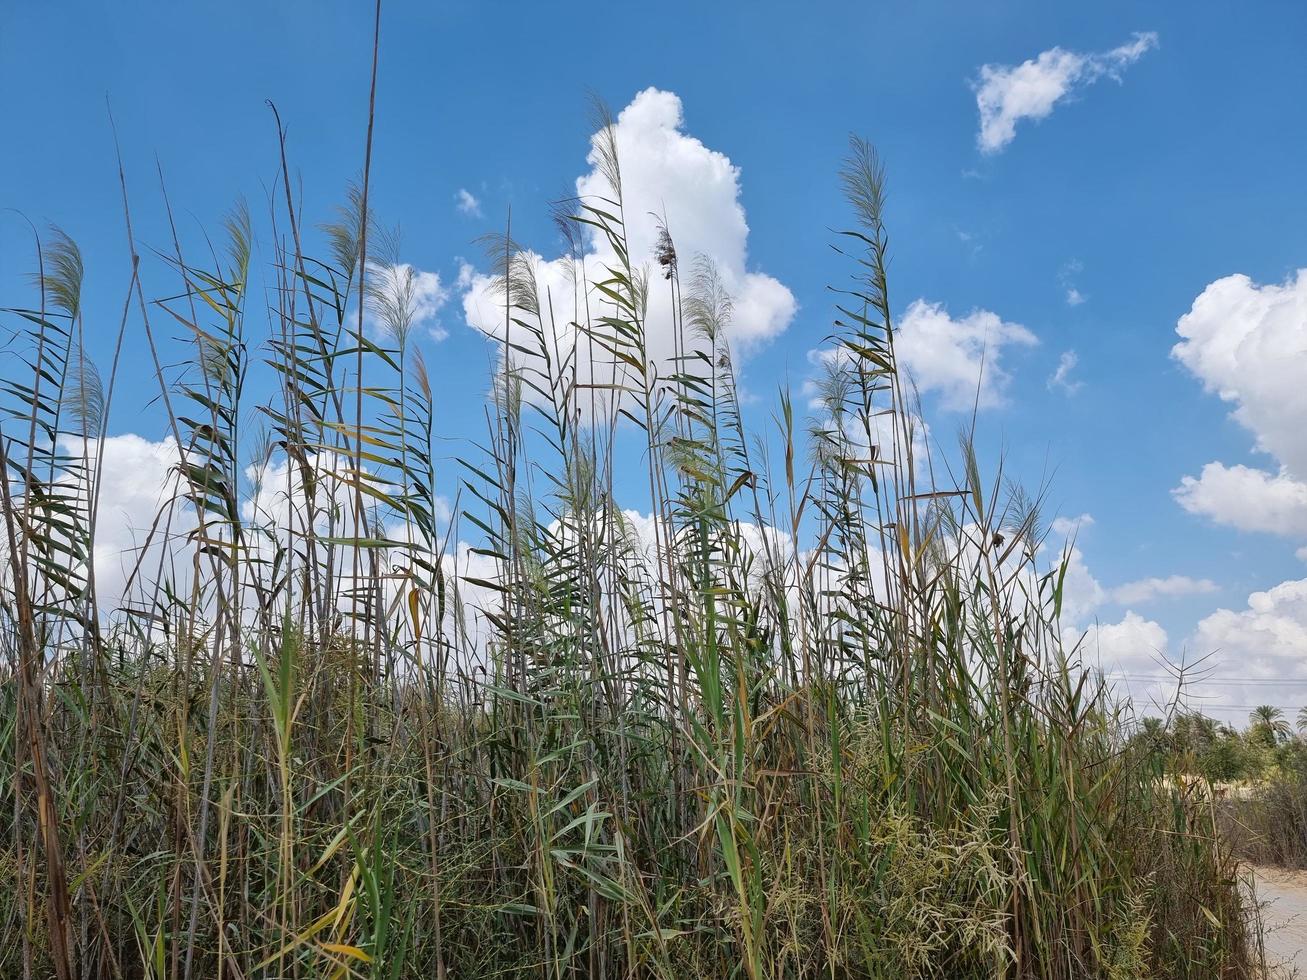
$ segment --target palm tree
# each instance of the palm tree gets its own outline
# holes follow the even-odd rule
[[[1289,724],[1284,718],[1282,710],[1270,705],[1262,705],[1255,708],[1250,714],[1249,718],[1251,726],[1256,729],[1261,729],[1268,733],[1272,742],[1276,741],[1291,734],[1291,728]]]
[[[1195,711],[1189,716],[1190,736],[1192,749],[1198,756],[1202,756],[1209,752],[1217,737],[1217,725],[1215,720]]]
[[[1300,733],[1307,734],[1307,706],[1300,708],[1297,715],[1297,727]]]

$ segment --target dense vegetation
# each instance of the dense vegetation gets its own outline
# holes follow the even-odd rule
[[[1145,717],[1136,736],[1137,740],[1149,749],[1167,756],[1169,769],[1186,776],[1203,778],[1214,784],[1243,784],[1307,778],[1307,708],[1301,711],[1297,720],[1298,735],[1281,710],[1271,705],[1263,705],[1252,711],[1247,727],[1241,731],[1195,711],[1177,711],[1167,718]]]
[[[368,210],[368,169],[336,219],[319,229],[297,211],[288,165],[264,234],[237,208],[208,260],[162,245],[169,284],[150,299],[136,244],[118,347],[149,352],[177,478],[120,604],[97,599],[93,541],[118,358],[103,376],[84,354],[80,252],[62,233],[43,236],[35,301],[9,314],[23,328],[25,358],[5,383],[3,679],[0,696],[0,882],[0,976],[206,977],[487,976],[1244,977],[1258,975],[1234,864],[1217,842],[1211,805],[1168,784],[1165,757],[1126,735],[1125,720],[1060,631],[1062,566],[1038,568],[1039,510],[963,444],[949,462],[925,437],[908,381],[896,369],[881,169],[871,148],[856,140],[841,175],[852,213],[839,245],[829,370],[816,417],[806,426],[782,392],[771,432],[745,435],[726,337],[732,305],[710,264],[682,260],[671,224],[651,257],[629,252],[619,151],[606,118],[592,142],[610,193],[560,205],[558,227],[577,255],[572,295],[541,294],[532,257],[503,235],[493,244],[506,330],[482,445],[461,454],[458,520],[445,528],[434,493],[439,415],[412,332],[412,283]],[[255,241],[266,248],[272,330],[262,337],[245,322]],[[615,466],[642,465],[652,520],[639,528],[612,491]],[[673,358],[649,357],[646,313],[655,290],[670,296]],[[274,506],[252,505],[248,466],[277,475]],[[257,407],[244,395],[249,371],[271,372],[277,397]],[[611,261],[580,260],[585,235],[602,242]],[[364,310],[387,328],[384,342],[364,328]]]
[[[1251,863],[1294,869],[1307,868],[1307,708],[1299,710],[1295,731],[1280,709],[1266,704],[1251,712],[1247,727],[1241,731],[1195,712],[1177,712],[1167,719],[1145,718],[1134,739],[1138,745],[1160,757],[1178,782],[1196,786],[1198,792],[1211,793],[1217,802],[1218,827],[1236,854]]]

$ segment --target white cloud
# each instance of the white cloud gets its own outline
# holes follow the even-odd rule
[[[1075,517],[1058,516],[1051,522],[1050,529],[1054,535],[1064,538],[1072,537],[1078,534],[1080,530],[1090,528],[1095,522],[1091,514],[1083,513]]]
[[[1156,668],[1160,657],[1165,657],[1168,647],[1169,638],[1164,628],[1154,621],[1145,619],[1133,611],[1127,611],[1119,622],[1106,624],[1095,623],[1087,631],[1081,649],[1095,654],[1103,669],[1108,672],[1123,670],[1139,672],[1144,667]]]
[[[176,444],[169,436],[157,441],[129,433],[108,437],[104,442],[99,508],[93,549],[98,606],[108,616],[125,605],[140,607],[162,575],[179,594],[185,594],[192,580],[194,545],[186,540],[197,524],[193,505],[185,496],[177,464]],[[293,530],[302,533],[305,499],[298,469],[289,467],[283,455],[246,469],[239,497],[239,512],[247,532],[247,546],[255,555],[274,541],[285,544]],[[330,534],[328,511],[347,524],[354,493],[344,480],[321,479],[313,523],[320,534]],[[447,527],[452,515],[449,500],[437,495],[431,502],[437,529]],[[401,522],[385,529],[393,540],[418,541],[413,528]],[[324,456],[311,461],[321,476],[337,469]],[[71,454],[82,454],[82,441],[61,440],[62,449]],[[339,469],[350,469],[351,463],[343,458]],[[348,565],[348,554],[338,560]]]
[[[1136,702],[1165,699],[1175,693],[1169,683],[1128,679],[1164,673],[1158,659],[1169,651],[1167,631],[1129,607],[1118,622],[1098,622],[1095,615],[1109,604],[1136,606],[1158,598],[1209,593],[1216,588],[1210,581],[1177,575],[1104,587],[1091,572],[1078,548],[1070,549],[1064,589],[1064,634],[1070,646],[1088,632],[1080,650],[1087,661],[1123,678]],[[1193,692],[1200,707],[1268,699],[1265,691],[1243,691],[1228,676],[1255,677],[1307,676],[1307,580],[1287,582],[1251,596],[1245,611],[1220,610],[1202,621],[1186,645],[1196,656],[1215,651],[1213,662],[1226,680],[1196,684]],[[156,442],[128,433],[106,440],[103,492],[95,551],[101,607],[111,609],[120,603],[125,582],[164,500],[176,492],[175,448],[168,438]],[[295,492],[284,460],[277,460],[260,473],[248,473],[252,485],[241,501],[244,520],[283,529],[289,524],[288,494]],[[188,579],[190,548],[179,541],[195,523],[188,504],[181,502],[173,508],[169,547],[157,536],[144,560],[141,572],[147,581],[154,580],[160,564],[183,590]],[[461,610],[467,617],[473,653],[487,628],[482,612],[496,606],[496,594],[487,588],[458,581],[459,597],[450,603],[451,617]],[[494,581],[496,571],[493,560],[473,554],[465,542],[441,560],[448,572]],[[745,524],[740,529],[750,549],[760,558],[757,570],[761,573],[763,541],[768,539],[781,559],[790,554],[788,539],[778,531]],[[650,516],[627,510],[624,516],[644,552],[652,554],[654,521]],[[1067,536],[1094,523],[1092,516],[1056,518],[1051,527],[1054,535]],[[436,501],[439,523],[449,520],[447,502]],[[182,557],[173,570],[170,552]],[[386,529],[391,538],[403,537],[393,528]]]
[[[1108,592],[1090,571],[1079,548],[1073,546],[1065,553],[1066,571],[1063,583],[1062,621],[1073,631],[1084,627],[1092,618],[1094,614],[1107,600]],[[1060,550],[1056,555],[1057,561],[1063,558]]]
[[[1112,600],[1123,605],[1140,605],[1158,598],[1169,598],[1212,593],[1218,590],[1216,584],[1209,579],[1197,579],[1181,575],[1174,575],[1163,578],[1153,577],[1134,581],[1112,588],[1109,593]]]
[[[1143,583],[1135,583],[1114,589],[1105,588],[1091,572],[1080,549],[1073,546],[1058,546],[1056,538],[1064,535],[1068,539],[1078,530],[1093,525],[1093,518],[1086,513],[1076,518],[1058,518],[1051,524],[1053,539],[1045,543],[1045,553],[1067,563],[1062,585],[1062,641],[1067,654],[1075,649],[1085,664],[1111,674],[1123,671],[1155,673],[1159,658],[1165,659],[1169,641],[1165,628],[1128,608],[1118,622],[1101,622],[1097,614],[1106,605],[1122,601],[1121,596],[1130,597],[1131,589],[1140,593],[1148,591]],[[1150,696],[1146,687],[1130,692]]]
[[[1221,609],[1202,620],[1196,628],[1192,643],[1198,653],[1213,652],[1222,673],[1248,679],[1276,679],[1291,676],[1307,679],[1307,579],[1285,581],[1265,591],[1251,593],[1244,611]]]
[[[104,444],[97,526],[93,549],[99,605],[106,610],[122,603],[126,583],[139,560],[141,567],[140,575],[152,583],[158,572],[160,559],[165,553],[165,533],[175,538],[196,526],[190,505],[178,505],[171,522],[161,523],[151,536],[151,531],[163,501],[178,492],[176,445],[170,438],[155,442],[134,434],[107,437]],[[76,445],[63,443],[67,450],[81,454],[81,444],[79,440]]]
[[[1056,552],[1059,561],[1065,554],[1066,570],[1062,585],[1063,595],[1061,623],[1063,648],[1069,655],[1074,651],[1086,666],[1102,670],[1118,688],[1118,693],[1134,697],[1137,702],[1165,701],[1169,695],[1165,690],[1148,682],[1132,681],[1122,678],[1120,674],[1158,674],[1168,654],[1169,636],[1162,626],[1128,608],[1117,622],[1102,622],[1097,613],[1106,605],[1117,602],[1133,588],[1140,592],[1147,591],[1140,582],[1110,590],[1104,587],[1090,571],[1079,548]],[[1053,536],[1070,535],[1094,522],[1088,514],[1076,518],[1057,518],[1051,528]],[[1051,551],[1057,541],[1051,541],[1044,546]]]
[[[1083,263],[1077,259],[1072,259],[1063,265],[1058,274],[1058,280],[1066,291],[1065,296],[1068,305],[1074,307],[1087,302],[1088,298],[1076,285],[1076,281],[1079,275],[1083,270]]]
[[[673,93],[650,88],[640,92],[615,120],[615,136],[620,159],[627,236],[632,263],[638,267],[652,264],[659,229],[658,216],[665,215],[685,276],[694,258],[702,253],[714,262],[735,309],[726,334],[736,354],[742,356],[780,334],[789,325],[797,309],[794,295],[776,279],[750,268],[747,247],[749,230],[741,200],[740,171],[728,157],[685,132],[681,100]],[[589,233],[584,256],[579,264],[566,256],[550,260],[538,255],[532,257],[541,297],[551,299],[556,320],[553,329],[565,357],[577,338],[571,325],[586,297],[578,296],[573,282],[583,272],[591,283],[607,277],[602,268],[617,258],[605,237]],[[650,279],[646,332],[647,354],[665,376],[670,373],[666,360],[673,352],[670,294],[655,267]],[[491,277],[471,273],[462,301],[468,324],[498,338],[504,333],[503,300],[494,293]],[[577,195],[597,206],[613,194],[599,168],[599,154],[593,145],[587,160],[592,168],[576,180]]]
[[[1068,395],[1076,393],[1083,386],[1083,382],[1071,378],[1072,373],[1078,365],[1078,356],[1074,350],[1067,350],[1060,355],[1058,365],[1053,374],[1048,378],[1047,385],[1049,389],[1060,388]]]
[[[473,217],[482,217],[481,201],[465,188],[460,188],[455,195],[456,208],[461,213]]]
[[[1206,390],[1235,405],[1233,417],[1256,436],[1258,448],[1280,459],[1293,472],[1307,479],[1307,442],[1302,435],[1307,415],[1307,344],[1303,343],[1307,323],[1307,268],[1282,285],[1259,286],[1244,275],[1231,275],[1210,284],[1176,325],[1182,340],[1171,353],[1202,381]]]
[[[1307,440],[1302,437],[1307,418],[1307,346],[1302,339],[1307,331],[1307,268],[1281,285],[1258,285],[1242,274],[1229,276],[1209,284],[1176,326],[1181,339],[1171,354],[1198,378],[1207,390],[1234,406],[1232,417],[1253,435],[1256,448],[1279,461],[1278,472],[1216,462],[1207,464],[1198,478],[1186,476],[1174,493],[1184,508],[1233,527],[1299,536],[1307,534]]]
[[[1159,599],[1214,593],[1218,587],[1210,580],[1181,575],[1145,578],[1110,587],[1104,587],[1090,571],[1079,548],[1071,543],[1081,531],[1095,523],[1091,515],[1083,514],[1078,517],[1058,517],[1051,522],[1050,536],[1044,543],[1045,553],[1060,560],[1065,554],[1067,567],[1063,591],[1063,621],[1072,626],[1083,626],[1104,606],[1111,604],[1129,607],[1141,605]]]
[[[819,424],[823,431],[834,433],[838,427],[851,450],[858,456],[866,456],[869,426],[871,442],[881,459],[894,459],[904,436],[899,420],[901,416],[879,409],[888,406],[874,405],[870,417],[863,418],[860,413],[850,413],[846,404],[842,412],[827,400],[832,395],[840,395],[840,385],[829,386],[828,382],[853,364],[853,356],[844,348],[811,349],[807,355],[808,361],[820,374],[806,378],[800,391],[806,397],[808,409],[817,414]],[[927,467],[930,456],[931,432],[929,425],[917,412],[909,410],[906,415],[913,455],[919,468]]]
[[[1150,577],[1106,588],[1091,572],[1078,548],[1069,548],[1063,590],[1062,640],[1068,652],[1078,643],[1083,662],[1102,669],[1121,695],[1130,697],[1138,709],[1166,706],[1179,694],[1189,708],[1206,712],[1225,720],[1242,721],[1248,710],[1229,706],[1267,702],[1286,705],[1303,696],[1307,688],[1277,688],[1264,682],[1281,678],[1307,678],[1307,579],[1284,582],[1270,589],[1252,594],[1244,610],[1219,609],[1204,618],[1177,644],[1172,644],[1166,629],[1134,608],[1156,600],[1215,593],[1219,588],[1213,581],[1181,575]],[[1053,553],[1059,542],[1093,522],[1088,514],[1075,518],[1060,517],[1053,521],[1045,554]],[[1126,607],[1123,616],[1114,622],[1103,622],[1099,615],[1113,606]],[[1181,662],[1189,665],[1183,690],[1178,690],[1174,671]],[[1261,686],[1243,684],[1244,680],[1261,680]],[[1307,547],[1300,556],[1307,561]]]
[[[460,292],[464,292],[472,286],[477,271],[472,264],[460,258],[457,260],[459,269],[455,285],[455,288]]]
[[[1116,697],[1129,699],[1139,714],[1165,711],[1180,692],[1172,675],[1174,670],[1168,633],[1160,624],[1128,610],[1116,623],[1095,623],[1082,634],[1069,632],[1063,636],[1067,649],[1079,641],[1079,653],[1084,663],[1100,668]]]
[[[1227,466],[1217,461],[1204,465],[1199,477],[1185,476],[1172,493],[1186,511],[1238,529],[1294,536],[1307,535],[1307,484],[1296,480],[1283,471],[1274,475],[1262,470],[1241,465]]]
[[[1038,343],[1036,336],[1022,325],[1006,322],[990,311],[977,310],[955,320],[941,304],[918,299],[911,304],[900,321],[895,336],[895,348],[900,366],[906,368],[921,391],[939,393],[944,408],[966,412],[975,404],[984,409],[1005,404],[1004,394],[1011,380],[1001,363],[1004,348],[1010,346],[1031,346]]]
[[[439,273],[418,269],[407,263],[385,265],[368,263],[372,286],[391,298],[391,302],[408,321],[412,328],[425,328],[432,340],[441,341],[448,337],[448,332],[440,323],[439,314],[450,298],[451,292],[443,283]],[[384,329],[378,315],[376,303],[370,303],[368,319],[373,329],[378,332]]]
[[[1219,609],[1202,619],[1179,647],[1171,647],[1165,628],[1131,610],[1117,623],[1094,623],[1086,630],[1081,650],[1087,662],[1099,664],[1121,693],[1128,694],[1139,708],[1150,702],[1162,707],[1179,695],[1187,706],[1227,721],[1242,722],[1249,710],[1243,705],[1269,703],[1289,708],[1300,706],[1307,687],[1293,681],[1307,681],[1307,579],[1286,581],[1264,591],[1251,593],[1243,610]],[[1174,664],[1187,660],[1184,688],[1178,688]],[[1068,628],[1063,634],[1068,646],[1080,639],[1080,631]],[[1131,586],[1111,591],[1119,593]]]
[[[1121,72],[1158,43],[1155,32],[1135,33],[1131,41],[1109,51],[1085,54],[1054,47],[1017,66],[987,64],[981,67],[978,79],[973,83],[980,119],[978,145],[983,153],[997,153],[1015,138],[1017,123],[1023,119],[1039,120],[1048,116],[1058,102],[1105,76],[1119,81]]]

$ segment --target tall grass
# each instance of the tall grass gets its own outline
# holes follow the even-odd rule
[[[680,256],[671,223],[652,257],[630,253],[615,129],[603,116],[593,144],[609,193],[561,205],[558,222],[576,257],[571,295],[543,292],[531,256],[504,234],[489,244],[503,302],[502,352],[481,443],[439,476],[461,483],[457,520],[446,528],[436,495],[438,414],[419,347],[409,342],[414,300],[393,243],[368,214],[366,175],[335,219],[318,228],[297,211],[288,162],[265,235],[239,206],[204,262],[173,240],[159,249],[177,285],[148,300],[135,244],[123,327],[151,356],[176,479],[118,604],[97,599],[93,542],[117,361],[103,382],[83,351],[80,254],[67,236],[48,237],[39,251],[37,302],[9,314],[24,325],[27,358],[6,381],[4,516],[7,535],[0,734],[0,976],[111,977],[1244,977],[1257,975],[1234,865],[1215,838],[1211,810],[1164,783],[1155,754],[1131,747],[1120,710],[1060,634],[1064,567],[1038,568],[1039,510],[963,444],[956,455],[929,449],[908,380],[899,372],[888,288],[883,172],[871,147],[855,140],[841,175],[851,218],[839,236],[831,354],[818,417],[806,423],[781,391],[772,430],[753,440],[743,427],[728,341],[731,299],[710,263]],[[257,336],[246,321],[255,241],[267,241],[272,330]],[[640,465],[652,521],[634,521],[614,492],[616,468]],[[250,371],[270,372],[276,397],[255,407],[245,395]],[[655,289],[669,293],[672,325],[645,321]],[[649,355],[651,329],[673,330],[673,358]],[[162,323],[185,343],[161,352]]]

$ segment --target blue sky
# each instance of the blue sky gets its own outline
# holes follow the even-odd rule
[[[1036,341],[995,347],[1006,380],[979,418],[983,448],[1032,485],[1049,478],[1049,516],[1092,515],[1077,539],[1087,598],[1082,621],[1134,674],[1150,673],[1148,647],[1197,655],[1219,647],[1217,675],[1256,682],[1209,686],[1229,703],[1307,704],[1307,686],[1277,683],[1307,674],[1307,502],[1307,406],[1284,375],[1307,363],[1307,286],[1292,279],[1307,262],[1307,58],[1307,8],[1295,3],[905,4],[660,4],[573,13],[549,4],[390,3],[384,8],[373,180],[376,213],[404,226],[404,262],[438,275],[444,299],[424,340],[446,435],[475,435],[494,351],[467,323],[458,279],[462,260],[478,265],[477,235],[501,228],[511,205],[515,236],[548,258],[559,253],[546,205],[587,172],[587,96],[594,91],[618,112],[649,87],[677,96],[684,119],[674,134],[730,158],[748,228],[742,270],[773,278],[793,296],[794,315],[751,346],[741,376],[756,424],[766,424],[777,385],[801,389],[832,320],[828,286],[844,273],[827,244],[846,219],[835,174],[851,131],[875,141],[889,169],[893,305],[937,304],[941,331],[995,323],[1023,326]],[[64,227],[85,251],[91,354],[107,363],[129,272],[105,96],[114,107],[141,244],[167,246],[155,156],[188,241],[243,193],[258,215],[278,174],[270,98],[284,118],[309,217],[325,218],[362,162],[372,24],[368,3],[6,4],[0,12],[0,206]],[[158,440],[162,432],[138,340],[112,430]],[[7,306],[24,302],[32,249],[26,225],[10,213],[0,219],[0,282]],[[985,77],[999,106],[1047,115],[1017,118],[1010,143],[982,147],[978,96]],[[960,422],[943,385],[925,391],[930,422],[947,443]],[[1188,358],[1174,357],[1178,322],[1211,284],[1224,282],[1198,317]],[[693,194],[664,202],[674,228],[705,203]],[[157,263],[144,271],[147,291],[159,296],[173,287]],[[1061,385],[1051,381],[1069,351],[1076,361]],[[932,348],[923,342],[921,374],[930,381]],[[1178,496],[1184,478],[1205,479]]]

